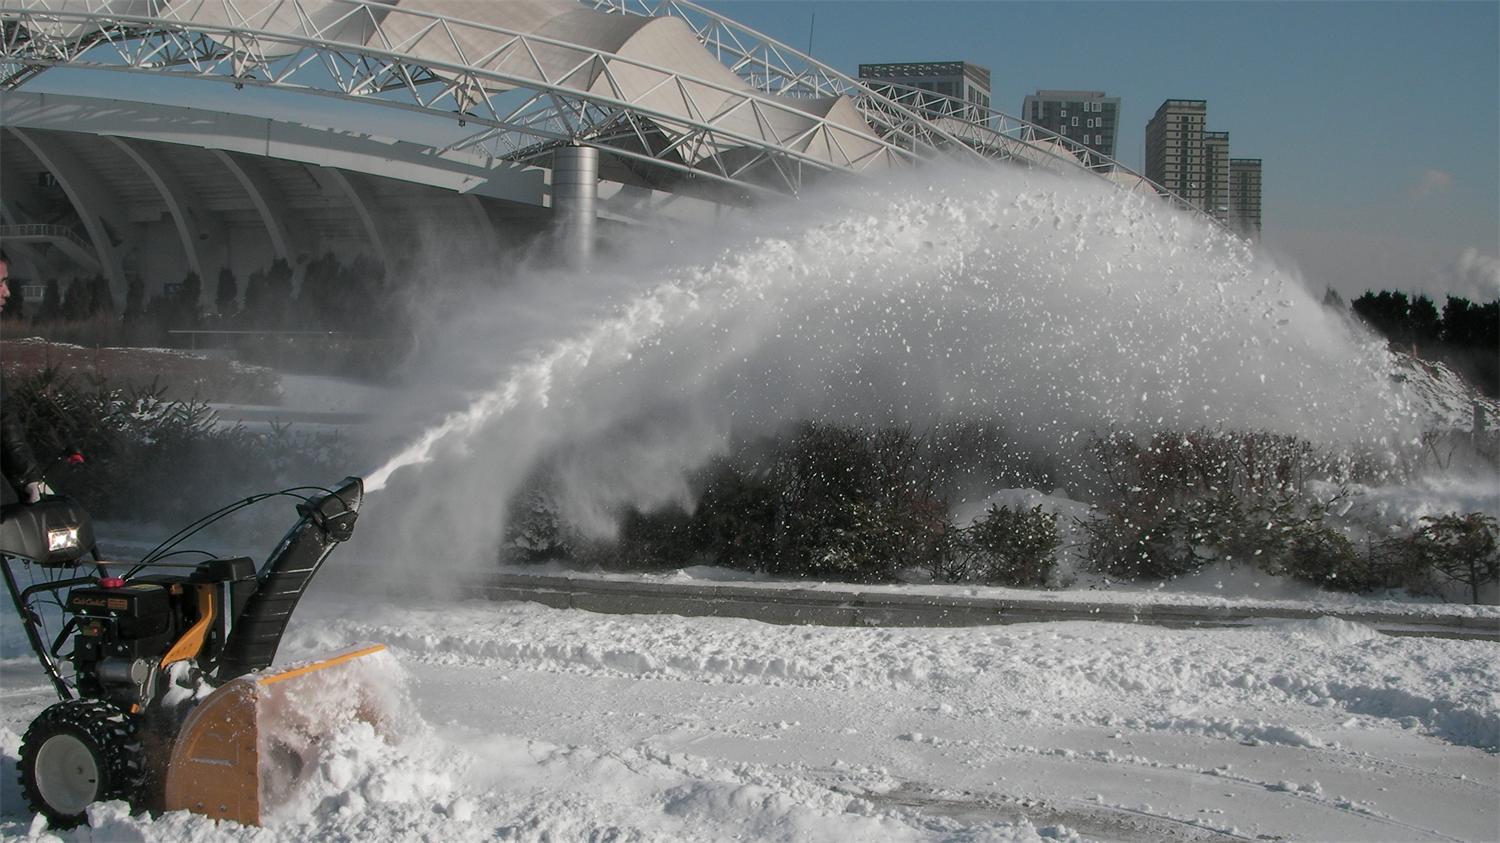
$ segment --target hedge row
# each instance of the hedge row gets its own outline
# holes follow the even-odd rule
[[[539,471],[511,507],[502,559],[512,562],[560,559],[618,569],[663,569],[704,563],[778,575],[862,582],[894,581],[908,569],[923,569],[938,581],[970,581],[1029,587],[1057,585],[1058,517],[1042,510],[993,506],[970,525],[954,523],[949,501],[976,478],[1008,477],[1037,476],[1041,462],[1016,452],[968,451],[959,459],[952,443],[985,441],[984,431],[951,429],[920,437],[899,428],[871,432],[823,424],[805,424],[783,437],[743,445],[698,473],[694,510],[621,511],[616,538],[586,539],[559,514],[548,470]],[[1385,476],[1389,462],[1370,454],[1330,453],[1292,436],[1199,431],[1188,434],[1161,433],[1143,440],[1123,435],[1097,436],[1090,445],[1095,469],[1089,477],[1067,478],[1089,488],[1093,514],[1082,523],[1089,566],[1111,579],[1157,581],[1187,575],[1211,563],[1241,564],[1339,590],[1366,591],[1397,587],[1433,594],[1456,582],[1477,602],[1482,584],[1497,579],[1496,520],[1479,513],[1427,519],[1419,529],[1358,543],[1329,514],[1334,500],[1321,500],[1312,493],[1313,481],[1350,483]]]

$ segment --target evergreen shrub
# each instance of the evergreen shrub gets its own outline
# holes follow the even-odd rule
[[[1062,543],[1057,531],[1057,516],[1037,506],[1029,509],[993,505],[970,526],[959,531],[956,554],[962,561],[960,571],[963,578],[1016,587],[1041,587],[1048,584],[1056,563],[1056,552]]]

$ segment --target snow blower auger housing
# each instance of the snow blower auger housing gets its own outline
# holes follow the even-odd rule
[[[249,557],[215,558],[193,562],[170,561],[172,548],[201,528],[231,511],[275,495],[249,497],[184,529],[137,563],[100,560],[89,515],[71,499],[58,497],[0,508],[0,568],[30,643],[61,701],[42,711],[22,740],[19,767],[23,796],[57,828],[82,823],[89,803],[120,798],[141,809],[193,811],[254,825],[260,822],[263,783],[273,756],[274,729],[263,722],[266,700],[321,673],[325,681],[349,662],[383,648],[369,647],[306,664],[268,671],[294,607],[334,547],[350,537],[363,497],[362,480],[351,476],[331,490],[321,489],[297,505],[300,518],[259,569]]]

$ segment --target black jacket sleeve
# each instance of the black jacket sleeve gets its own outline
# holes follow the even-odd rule
[[[24,424],[21,419],[14,401],[5,389],[3,378],[0,378],[0,472],[9,483],[19,490],[24,484],[42,479],[42,470],[28,443]]]

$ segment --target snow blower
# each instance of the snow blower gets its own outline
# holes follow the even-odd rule
[[[287,759],[277,717],[267,714],[315,676],[329,677],[382,646],[364,648],[306,664],[268,670],[296,604],[333,548],[350,537],[363,497],[362,480],[350,476],[334,489],[295,489],[247,498],[193,522],[136,562],[108,562],[99,557],[90,516],[75,501],[61,496],[0,508],[0,567],[29,641],[61,701],[45,709],[28,727],[21,745],[19,766],[22,795],[57,828],[83,823],[88,805],[100,800],[123,799],[137,809],[189,811],[259,825],[268,781],[285,779]],[[172,550],[200,529],[244,507],[278,495],[298,497],[299,520],[259,568],[247,557],[180,561],[190,551]],[[49,639],[49,622],[62,627]]]

